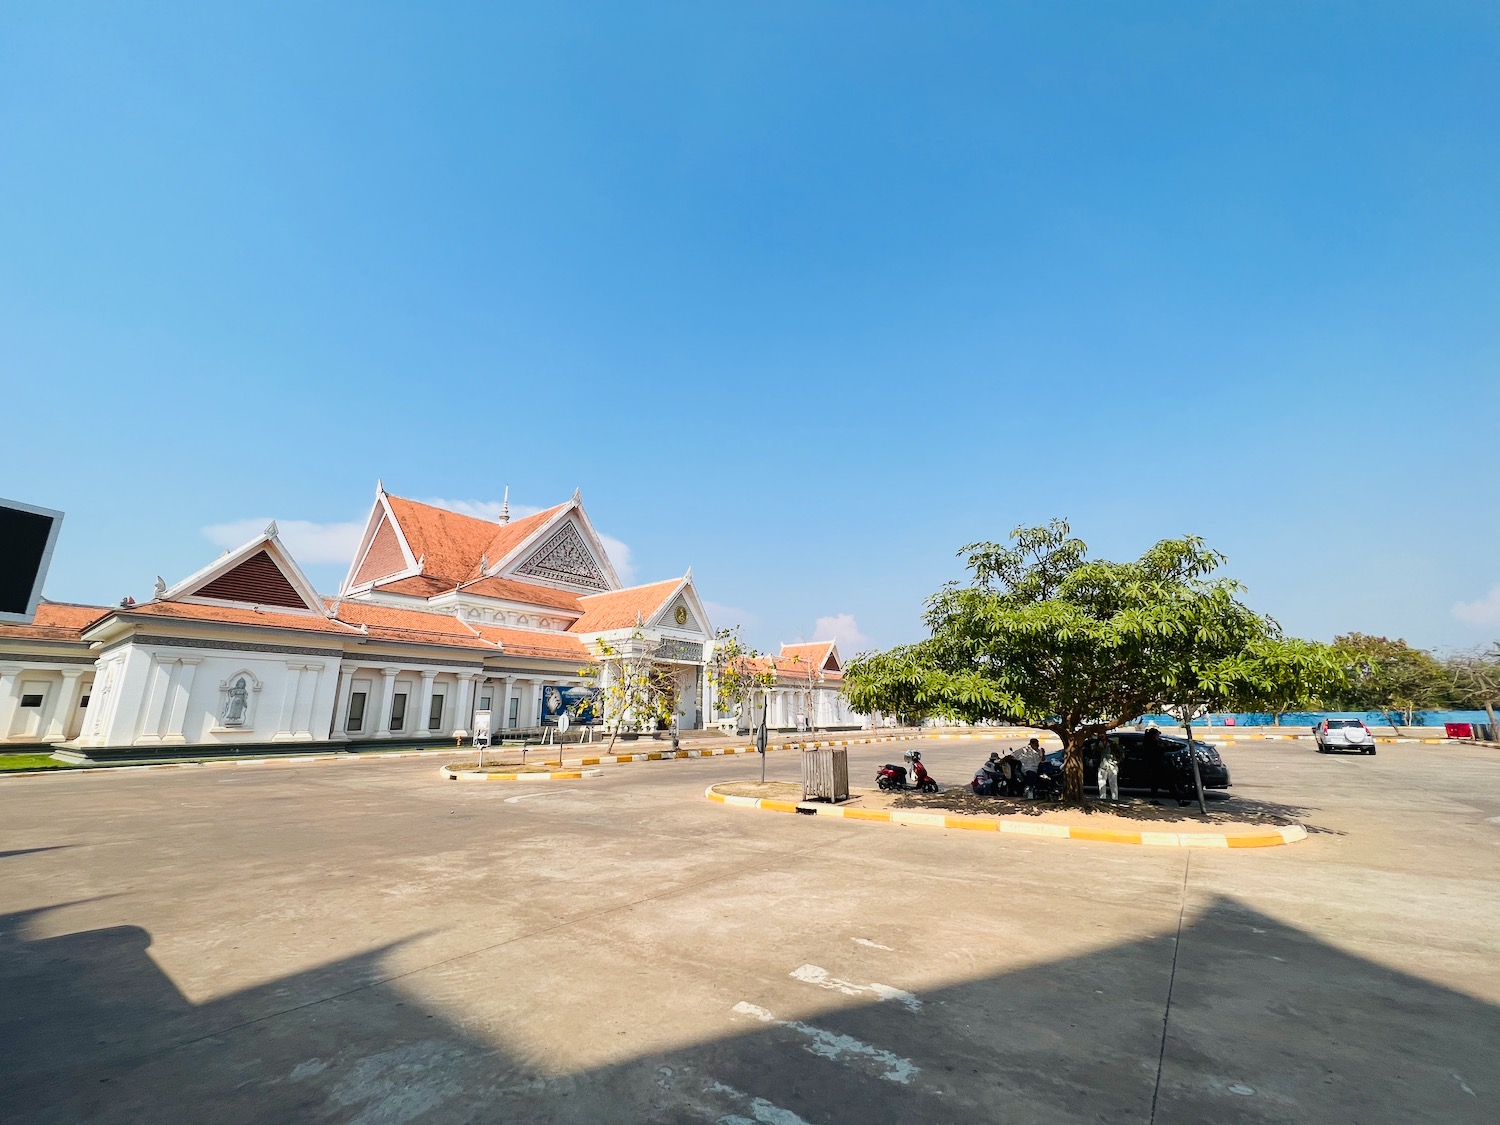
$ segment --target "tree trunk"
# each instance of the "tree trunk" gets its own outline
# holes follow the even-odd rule
[[[1497,716],[1492,702],[1485,703],[1485,710],[1489,719],[1490,739],[1494,741],[1500,741],[1500,722],[1497,722]]]
[[[1076,733],[1058,732],[1064,743],[1064,795],[1068,800],[1083,801],[1084,771],[1081,749]]]
[[[1183,723],[1187,741],[1187,748],[1190,758],[1198,803],[1202,814],[1207,815],[1206,804],[1197,754],[1193,744],[1191,719],[1184,713]]]

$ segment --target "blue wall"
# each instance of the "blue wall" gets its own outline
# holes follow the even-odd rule
[[[1359,712],[1288,712],[1281,716],[1281,726],[1309,728],[1325,718],[1361,719],[1368,726],[1404,725],[1401,712],[1386,713],[1373,711]],[[1440,727],[1447,723],[1487,724],[1490,720],[1483,710],[1467,711],[1418,711],[1413,713],[1412,727]],[[1233,718],[1235,727],[1274,726],[1274,716],[1267,713],[1216,713],[1211,716],[1213,728],[1225,727],[1227,718]],[[1141,717],[1137,722],[1152,722],[1165,726],[1177,726],[1177,720],[1167,715],[1149,715]],[[1209,717],[1193,721],[1194,729],[1209,726]]]

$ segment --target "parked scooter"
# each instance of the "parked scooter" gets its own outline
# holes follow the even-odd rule
[[[927,772],[921,760],[919,751],[908,751],[904,758],[912,765],[912,784],[907,783],[908,771],[903,767],[888,763],[881,768],[877,775],[877,787],[882,790],[902,790],[915,789],[922,792],[938,792],[938,785]]]

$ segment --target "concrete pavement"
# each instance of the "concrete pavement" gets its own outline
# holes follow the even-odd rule
[[[1500,1114],[1493,1048],[1500,1036],[1500,759],[1485,749],[1394,747],[1375,758],[1327,758],[1298,743],[1228,749],[1237,800],[1295,810],[1312,837],[1294,848],[1181,852],[921,829],[870,830],[824,818],[731,815],[702,799],[706,784],[758,774],[756,759],[716,758],[624,766],[577,785],[458,785],[439,780],[429,759],[362,768],[149,772],[78,785],[60,777],[0,788],[0,1027],[7,1045],[0,1118],[19,1121],[812,1121],[1494,1121]],[[961,784],[989,747],[968,741],[922,746],[940,783]],[[850,749],[851,773],[862,779],[894,752],[881,746]],[[768,757],[768,777],[794,780],[800,763],[791,754]]]

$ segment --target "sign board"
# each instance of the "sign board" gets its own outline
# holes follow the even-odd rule
[[[33,621],[63,518],[63,512],[0,498],[0,621],[27,624]]]
[[[568,713],[563,711],[556,716],[556,725],[559,733],[565,733],[568,728],[570,722]]]
[[[598,715],[598,688],[548,685],[543,687],[540,726],[556,726],[560,716],[566,714],[572,725],[595,725],[600,721]]]
[[[491,710],[477,710],[474,714],[474,745],[489,745],[491,740]]]

